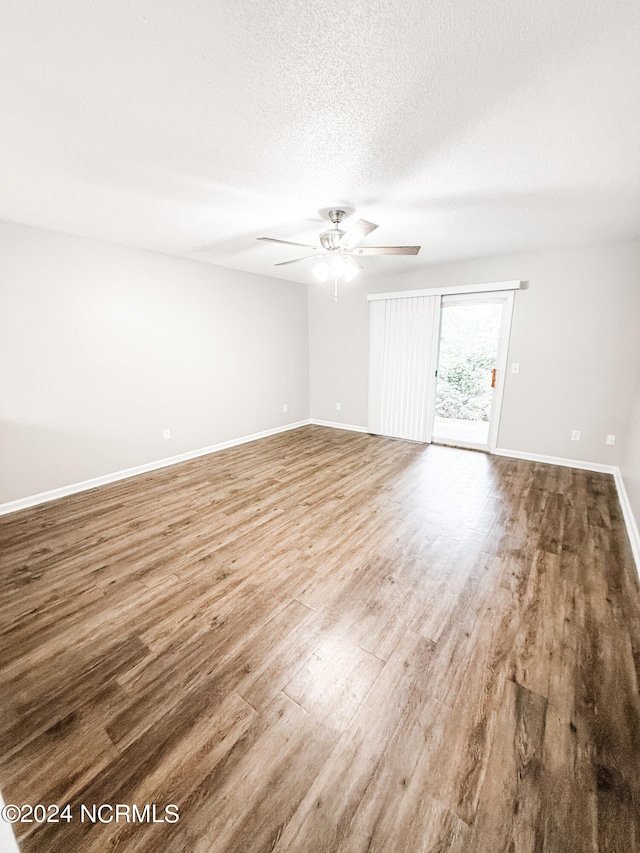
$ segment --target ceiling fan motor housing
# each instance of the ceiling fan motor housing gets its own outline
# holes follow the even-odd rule
[[[340,248],[340,240],[345,232],[338,227],[345,216],[345,211],[337,209],[328,211],[328,217],[335,227],[321,234],[319,239],[321,244],[324,249],[329,250]]]
[[[342,221],[346,215],[344,210],[334,209],[336,210],[329,210],[328,217],[334,226],[338,226]]]
[[[321,234],[319,239],[321,244],[324,249],[329,250],[340,248],[340,241],[344,233],[342,230],[336,227]]]

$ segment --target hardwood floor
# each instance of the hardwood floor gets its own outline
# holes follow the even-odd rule
[[[1,518],[0,784],[6,804],[70,804],[70,822],[14,824],[25,853],[120,851],[174,853],[398,853],[640,850],[640,590],[611,476],[316,427],[306,427]],[[157,821],[176,803],[178,822],[127,822],[132,805],[155,804]],[[118,822],[81,821],[81,806],[123,805]]]

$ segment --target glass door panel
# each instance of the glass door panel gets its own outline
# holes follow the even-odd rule
[[[484,449],[489,446],[489,434],[496,375],[502,316],[504,301],[479,301],[471,297],[467,302],[461,297],[452,302],[442,301],[433,440],[437,442]]]

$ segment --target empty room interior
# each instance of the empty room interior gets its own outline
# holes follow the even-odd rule
[[[640,852],[640,11],[634,0],[369,2],[138,0],[4,0],[0,14],[0,847],[1,853],[508,853]]]

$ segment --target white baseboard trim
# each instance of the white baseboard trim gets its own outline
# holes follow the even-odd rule
[[[351,431],[362,433],[368,433],[369,431],[366,427],[348,424],[326,421],[312,418],[309,422],[310,424]]]
[[[495,455],[554,465],[610,474],[614,475],[617,469],[617,466],[585,461],[518,451],[500,448],[496,448],[492,453]]]
[[[616,486],[621,507],[637,570],[640,577],[640,531],[634,515],[631,506],[622,475],[618,467],[614,474],[614,479]]]
[[[235,439],[145,464],[121,471],[105,475],[17,500],[0,504],[0,516],[31,507],[114,482],[156,470],[246,443],[301,427],[313,422],[309,419],[301,421]]]

